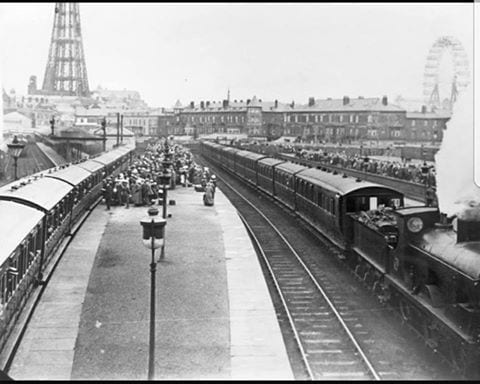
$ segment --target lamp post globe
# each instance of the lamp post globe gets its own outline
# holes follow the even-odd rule
[[[143,229],[143,234],[142,239],[144,246],[148,249],[154,250],[159,248],[163,246],[164,240],[164,235],[166,223],[165,219],[158,217],[159,212],[157,208],[152,207],[148,209],[148,216],[140,221]]]

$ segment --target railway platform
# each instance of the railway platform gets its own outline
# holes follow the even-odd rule
[[[246,231],[234,208],[218,188],[213,208],[204,206],[201,193],[196,193],[193,188],[178,187],[167,196],[177,203],[167,207],[172,217],[167,219],[165,259],[157,264],[155,379],[273,380],[294,379],[271,299],[253,247]],[[146,380],[148,367],[150,292],[150,251],[142,245],[140,220],[147,215],[147,207],[114,207],[108,212],[104,205],[98,205],[71,243],[52,276],[31,318],[8,373],[14,380]]]

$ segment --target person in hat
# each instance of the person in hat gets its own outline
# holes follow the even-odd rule
[[[213,184],[210,182],[208,182],[205,187],[205,191],[203,197],[203,199],[204,205],[209,206],[213,206],[214,204],[214,193],[215,193]]]

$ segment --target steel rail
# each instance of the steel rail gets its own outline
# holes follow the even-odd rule
[[[376,380],[380,380],[380,377],[376,371],[352,333],[344,321],[341,315],[311,272],[301,258],[288,241],[271,221],[254,205],[230,184],[220,177],[223,183],[255,210],[270,225],[284,242],[302,266],[327,303],[347,334],[349,338],[359,353],[363,361],[374,378]]]
[[[257,237],[254,233],[252,229],[244,217],[237,210],[237,212],[245,226],[255,242],[269,271],[275,286],[276,290],[279,295],[286,313],[292,330],[295,336],[295,340],[298,347],[302,356],[303,361],[309,374],[310,380],[314,380],[314,375],[308,361],[307,354],[301,342],[300,336],[294,323],[293,318],[289,309],[285,298],[269,261]]]

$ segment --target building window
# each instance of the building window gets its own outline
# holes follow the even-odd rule
[[[424,120],[424,126],[428,126],[428,121],[426,120]]]
[[[373,116],[372,115],[368,115],[367,120],[368,123],[372,123],[373,121]]]
[[[354,116],[352,113],[349,117],[349,122],[352,123],[354,122]]]
[[[415,125],[415,120],[412,120],[411,122],[411,126],[414,127]]]

